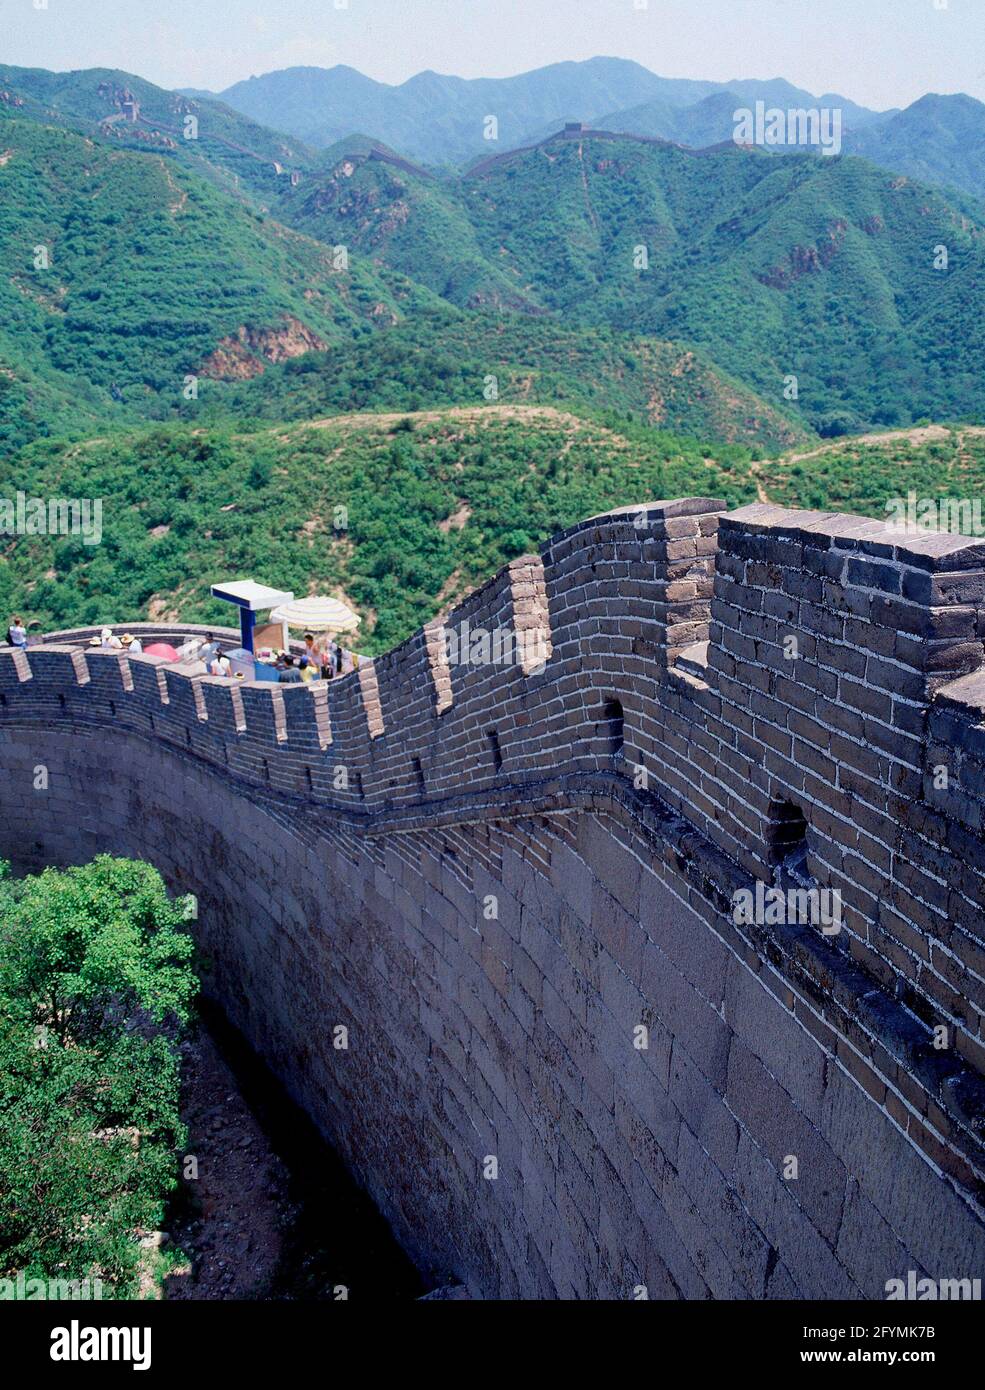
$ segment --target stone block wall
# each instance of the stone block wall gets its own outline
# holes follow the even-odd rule
[[[887,1279],[983,1277],[984,840],[983,833],[982,547],[956,537],[894,537],[862,519],[752,507],[729,515],[711,498],[625,508],[577,525],[496,576],[444,619],[459,640],[450,660],[435,624],[349,677],[320,686],[269,687],[195,676],[151,658],[81,650],[58,637],[21,657],[0,651],[0,851],[22,868],[86,860],[101,849],[151,858],[177,889],[199,894],[201,940],[214,967],[208,985],[363,1180],[423,1269],[463,1280],[478,1297],[661,1297],[884,1298]],[[843,895],[843,930],[831,937],[810,924],[735,923],[734,891],[776,881],[797,834],[812,883]],[[349,1048],[334,1046],[337,1025],[349,1029]]]

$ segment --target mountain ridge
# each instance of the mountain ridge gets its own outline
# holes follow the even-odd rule
[[[841,433],[923,417],[976,415],[984,401],[970,378],[985,347],[974,309],[985,293],[985,208],[882,171],[853,155],[821,160],[801,153],[774,155],[728,143],[701,152],[646,138],[579,130],[480,162],[461,175],[429,182],[366,160],[345,160],[288,193],[281,215],[324,240],[344,242],[381,264],[413,277],[458,307],[546,315],[567,323],[610,327],[703,349],[718,367],[777,405],[788,378],[799,380],[799,410],[812,428]],[[948,342],[960,322],[965,367],[944,374],[931,321]],[[935,271],[932,250],[943,241],[952,248],[946,274]],[[853,351],[868,368],[849,370]]]
[[[504,78],[464,78],[426,70],[396,84],[381,83],[348,66],[287,68],[245,79],[215,95],[225,103],[266,124],[284,127],[313,145],[333,144],[354,128],[371,129],[382,140],[418,162],[458,166],[477,155],[486,140],[484,121],[491,115],[498,120],[498,140],[510,145],[526,144],[535,133],[570,119],[591,123],[650,101],[665,102],[670,108],[685,107],[728,89],[749,100],[816,102],[820,100],[783,79],[740,79],[728,84],[699,79],[665,78],[629,59],[600,56],[586,60],[555,63]],[[840,96],[832,98],[860,125],[881,115]]]

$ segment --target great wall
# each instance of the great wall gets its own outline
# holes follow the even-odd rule
[[[754,505],[729,514],[716,499],[685,499],[612,512],[572,527],[471,594],[444,623],[524,634],[523,662],[449,666],[436,622],[346,679],[308,686],[241,685],[145,657],[85,649],[81,632],[56,634],[21,654],[0,650],[0,852],[23,871],[117,852],[154,861],[175,891],[196,893],[210,990],[343,1156],[424,1272],[461,1281],[475,1298],[574,1298],[885,1298],[888,1280],[980,1278],[985,1272],[985,837],[985,544],[953,535],[890,535],[879,521]],[[811,882],[842,893],[843,929],[829,936],[812,924],[735,923],[734,892],[779,881],[804,847]]]

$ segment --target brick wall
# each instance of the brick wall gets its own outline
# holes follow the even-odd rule
[[[642,1283],[653,1297],[880,1297],[890,1277],[981,1277],[984,967],[982,546],[956,537],[894,537],[862,519],[753,507],[726,516],[715,499],[690,499],[616,511],[573,527],[475,592],[445,620],[478,661],[449,661],[433,625],[352,676],[320,686],[271,687],[194,676],[150,658],[80,650],[58,636],[20,658],[0,651],[0,735],[6,772],[0,804],[0,850],[21,865],[84,860],[100,849],[143,855],[202,900],[201,930],[215,970],[209,985],[364,1180],[422,1267],[458,1276],[482,1296],[627,1297]],[[776,878],[794,826],[802,829],[811,881],[843,895],[844,929],[830,937],[811,925],[735,924],[732,893]],[[524,639],[497,662],[496,634]],[[350,1028],[349,1050],[332,1047],[334,1025]],[[35,765],[49,767],[49,790],[34,790]]]

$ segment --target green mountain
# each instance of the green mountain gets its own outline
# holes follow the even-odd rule
[[[166,155],[228,191],[275,202],[282,188],[290,186],[291,176],[316,167],[321,156],[299,141],[258,124],[214,99],[203,100],[164,90],[129,73],[104,68],[59,73],[0,65],[0,113],[51,125],[60,125],[114,147]]]
[[[955,188],[985,200],[985,104],[965,95],[926,95],[905,110],[854,133],[848,141],[848,149],[883,167],[890,168],[927,182]]]
[[[534,310],[538,307],[519,290],[510,276],[493,265],[480,245],[462,202],[457,179],[444,180],[400,158],[385,146],[357,139],[334,146],[325,169],[284,192],[279,205],[279,217],[314,237],[336,244],[343,242],[371,258],[417,280],[451,302],[465,307]]]
[[[82,429],[111,415],[144,415],[182,401],[188,376],[245,377],[302,352],[330,347],[399,320],[405,312],[432,302],[427,292],[356,258],[343,272],[328,247],[270,220],[207,183],[169,154],[115,149],[69,130],[0,116],[0,260],[7,271],[0,284],[0,438],[10,445],[65,426],[76,402]]]
[[[776,408],[790,407],[821,432],[850,432],[871,423],[898,424],[928,416],[980,418],[985,407],[980,306],[985,295],[985,217],[975,205],[876,169],[860,159],[766,154],[730,146],[700,154],[659,142],[594,131],[559,135],[539,146],[482,161],[462,176],[437,179],[411,166],[355,153],[293,191],[283,213],[327,242],[340,242],[417,280],[459,306],[517,309],[575,326],[599,326],[695,346],[717,367],[746,384]],[[960,323],[964,350],[957,370],[949,346]],[[935,246],[948,247],[948,268],[935,270]]]
[[[244,383],[210,384],[199,399],[203,419],[304,420],[351,410],[413,411],[498,401],[508,406],[550,403],[624,428],[629,420],[697,438],[755,446],[778,452],[812,436],[792,412],[772,407],[689,347],[621,334],[603,327],[567,328],[551,319],[457,312],[450,309],[416,313],[411,321],[329,353],[312,353],[267,369],[262,376]]]
[[[47,433],[76,435],[120,422],[197,415],[185,379],[194,375],[211,417],[236,410],[265,419],[361,408],[405,408],[416,399],[437,406],[482,400],[488,374],[501,378],[504,400],[561,400],[711,437],[783,447],[804,435],[795,413],[774,408],[691,350],[663,344],[596,341],[594,329],[539,325],[532,319],[477,323],[445,306],[440,333],[429,288],[470,308],[537,309],[484,259],[463,209],[442,182],[365,137],[328,154],[328,176],[308,170],[299,183],[280,179],[270,200],[235,175],[236,157],[218,147],[205,159],[203,125],[197,142],[146,145],[122,140],[123,123],[93,121],[109,98],[101,75],[83,72],[57,82],[29,73],[37,96],[10,97],[0,107],[0,247],[11,272],[0,288],[0,438],[13,445]],[[392,223],[354,245],[345,219],[369,198]],[[165,105],[170,95],[130,80],[111,84],[120,101]],[[416,202],[405,256],[397,255],[404,186]],[[383,354],[358,344],[398,325],[402,332]],[[311,354],[305,374],[286,374],[277,365]],[[339,261],[334,223],[338,218],[353,256]],[[393,273],[400,264],[419,271],[424,287]],[[223,392],[211,382],[251,381],[249,390]],[[301,233],[266,215],[270,201]],[[32,86],[19,69],[22,93]]]
[[[16,444],[41,434],[102,428],[102,420],[193,416],[185,378],[258,382],[238,392],[199,387],[213,410],[236,409],[261,419],[315,412],[443,406],[481,400],[492,375],[502,399],[556,401],[707,436],[783,448],[813,429],[827,434],[933,417],[979,419],[983,411],[985,228],[972,204],[881,173],[863,161],[743,151],[732,145],[698,154],[657,140],[580,131],[479,163],[464,175],[436,176],[365,136],[341,143],[292,181],[276,175],[271,199],[223,164],[183,147],[131,147],[97,121],[87,136],[74,128],[100,84],[85,73],[45,97],[62,101],[61,125],[43,124],[24,104],[0,104],[0,248],[10,271],[0,290],[0,438]],[[399,326],[380,357],[362,339]],[[309,354],[316,359],[290,374],[282,365]],[[947,270],[933,268],[938,246],[948,249]]]

